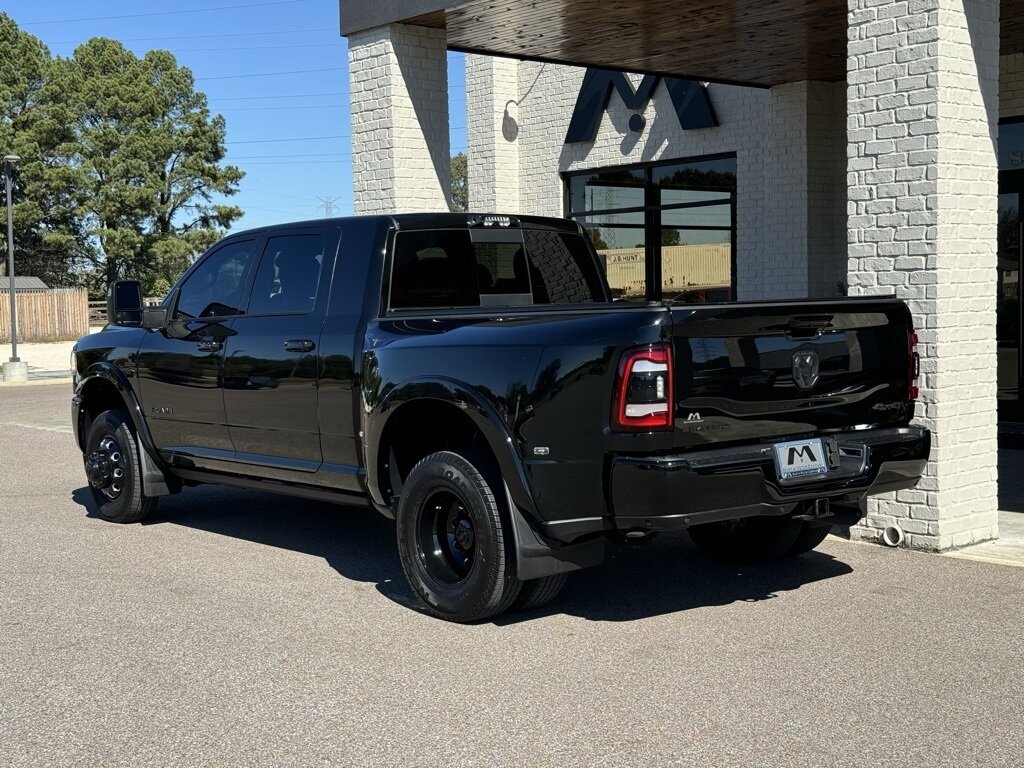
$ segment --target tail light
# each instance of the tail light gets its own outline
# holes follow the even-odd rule
[[[630,350],[624,353],[620,362],[613,406],[612,428],[619,431],[646,431],[672,428],[674,419],[673,406],[673,383],[670,345],[665,344],[655,344],[651,346]]]
[[[918,380],[920,373],[920,360],[917,348],[919,339],[917,334],[912,330],[908,332],[908,365],[907,388],[907,399],[912,402],[916,401],[919,396],[919,391]]]

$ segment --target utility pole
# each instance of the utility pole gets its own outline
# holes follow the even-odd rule
[[[331,198],[318,197],[316,198],[321,201],[321,205],[317,207],[317,210],[323,209],[325,218],[331,218],[334,213],[334,203],[341,198],[337,197]]]
[[[17,341],[18,331],[15,278],[12,197],[12,177],[14,166],[21,160],[19,156],[11,154],[3,157],[6,185],[7,237],[8,274],[9,280],[10,326],[12,353],[9,361],[1,364],[5,382],[27,380],[27,364],[20,360],[17,350]]]

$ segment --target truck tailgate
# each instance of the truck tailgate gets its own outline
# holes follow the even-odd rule
[[[834,301],[693,306],[672,306],[675,389],[675,446],[688,447],[757,439],[770,439],[859,426],[906,423],[914,408],[908,394],[912,362],[910,343],[913,321],[905,303],[892,299],[846,299]]]

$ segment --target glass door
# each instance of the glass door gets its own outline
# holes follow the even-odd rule
[[[1021,405],[1020,391],[1021,373],[1020,337],[1021,329],[1020,276],[1021,262],[1021,189],[1005,191],[1009,184],[1003,183],[999,196],[997,256],[998,261],[997,330],[997,376],[999,421],[1024,421]],[[1004,175],[1002,181],[1009,182]]]

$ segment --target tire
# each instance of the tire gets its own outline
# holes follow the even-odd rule
[[[510,607],[512,611],[529,611],[540,607],[552,601],[560,593],[568,578],[567,572],[553,575],[529,580],[522,582],[522,587],[519,594]]]
[[[757,516],[693,526],[687,530],[695,545],[710,556],[728,562],[754,562],[785,557],[791,555],[803,528],[803,523],[786,517]]]
[[[410,586],[429,613],[445,620],[462,623],[486,619],[507,610],[519,594],[521,586],[516,574],[514,543],[510,532],[504,521],[504,506],[481,470],[465,457],[454,452],[442,451],[427,456],[413,468],[405,482],[396,513],[396,530],[398,549],[403,571]]]
[[[829,525],[816,525],[808,523],[803,523],[801,532],[797,536],[796,540],[784,556],[789,557],[797,556],[813,550],[824,541],[833,528]]]
[[[86,450],[83,457],[90,486],[100,516],[109,521],[121,523],[139,522],[152,512],[158,500],[144,495],[139,447],[126,411],[118,409],[102,412],[91,424],[86,439]]]

